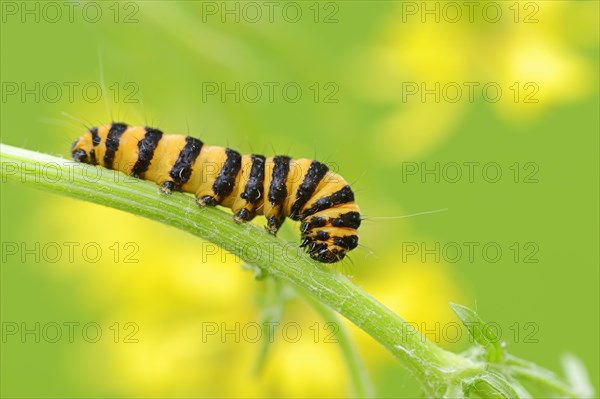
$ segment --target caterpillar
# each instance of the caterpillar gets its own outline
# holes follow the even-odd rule
[[[313,259],[327,264],[341,261],[358,243],[357,230],[361,222],[359,208],[354,199],[354,194],[347,182],[321,162],[307,159],[295,159],[282,155],[267,158],[261,155],[243,155],[230,148],[206,145],[198,139],[190,136],[164,134],[159,130],[151,127],[129,126],[124,123],[112,123],[91,128],[73,143],[71,149],[72,158],[77,161],[120,171],[135,177],[156,182],[165,195],[177,190],[194,194],[200,207],[220,205],[232,209],[234,221],[240,223],[252,220],[257,215],[264,215],[267,221],[265,229],[275,235],[287,217],[300,222],[301,245]]]

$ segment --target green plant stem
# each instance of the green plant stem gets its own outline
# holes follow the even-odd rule
[[[10,181],[88,201],[142,216],[180,229],[211,242],[243,259],[246,263],[266,274],[288,283],[300,292],[310,297],[314,306],[326,320],[332,320],[334,315],[326,307],[338,312],[374,338],[403,363],[417,378],[426,394],[431,397],[454,397],[467,395],[478,384],[485,387],[485,392],[503,397],[527,397],[528,393],[512,378],[521,376],[559,395],[571,397],[582,397],[570,385],[555,381],[555,374],[517,358],[497,355],[498,349],[487,344],[488,337],[472,330],[483,349],[489,351],[484,358],[458,355],[444,350],[428,340],[413,327],[365,292],[353,284],[344,276],[325,265],[312,260],[300,250],[297,243],[288,243],[269,234],[263,229],[248,223],[239,225],[233,222],[231,215],[215,208],[199,208],[191,196],[177,192],[169,196],[161,194],[154,183],[132,178],[120,173],[6,145],[0,143],[0,174],[3,185]],[[372,394],[356,353],[346,339],[340,347],[346,357],[357,395],[368,395]],[[482,323],[476,313],[464,307],[452,305],[462,321]]]
[[[414,373],[430,396],[440,396],[444,391],[445,374],[455,375],[456,370],[475,370],[472,362],[440,348],[425,338],[414,328],[352,283],[344,276],[323,265],[312,260],[298,249],[298,243],[288,243],[269,234],[262,229],[250,224],[239,225],[233,222],[230,215],[216,208],[199,208],[190,196],[180,193],[174,193],[169,196],[161,195],[154,183],[128,177],[123,174],[23,149],[1,144],[0,149],[2,182],[13,181],[32,185],[38,188],[122,210],[170,225],[207,240],[237,255],[247,263],[259,268],[265,272],[291,284],[347,318],[378,341]]]

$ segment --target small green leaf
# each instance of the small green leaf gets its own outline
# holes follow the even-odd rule
[[[443,396],[443,398],[454,399],[460,398],[464,398],[468,397],[466,393],[464,391],[463,387],[461,383],[456,383],[452,384],[449,384]]]
[[[569,353],[563,355],[561,361],[567,380],[572,389],[577,392],[582,398],[590,398],[594,397],[595,391],[589,380],[589,376],[586,368],[579,358],[573,354]]]
[[[498,395],[503,398],[511,399],[516,398],[520,399],[522,397],[505,378],[506,377],[493,373],[487,373],[477,378],[476,382],[481,382],[491,387],[493,391],[489,393],[486,392],[486,396],[489,397],[493,395],[494,398]]]
[[[508,381],[514,390],[516,391],[520,398],[529,399],[533,397],[525,388],[519,381],[509,375],[508,374],[507,379]]]
[[[242,265],[242,269],[250,271],[254,273],[255,280],[260,281],[266,279],[268,276],[268,272],[267,270],[255,265],[249,264],[251,263],[244,262]]]
[[[499,362],[503,360],[504,351],[501,345],[499,337],[495,334],[494,330],[487,325],[479,316],[475,311],[465,306],[453,303],[449,303],[452,309],[467,328],[470,334],[476,342],[483,347],[488,355],[488,360],[491,362]]]

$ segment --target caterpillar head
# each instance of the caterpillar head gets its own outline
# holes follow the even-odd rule
[[[342,249],[338,250],[337,248],[332,249],[324,248],[317,251],[309,252],[309,255],[315,260],[325,263],[334,263],[343,260],[346,254],[346,251]]]
[[[74,142],[71,147],[71,152],[73,160],[84,163],[97,164],[95,148],[100,142],[100,137],[98,136],[97,129],[93,128]]]
[[[301,247],[305,247],[310,256],[317,261],[327,263],[334,263],[342,260],[345,258],[347,251],[354,249],[358,243],[358,235],[348,235],[332,237],[326,231],[318,230],[309,235],[305,234],[304,233]]]

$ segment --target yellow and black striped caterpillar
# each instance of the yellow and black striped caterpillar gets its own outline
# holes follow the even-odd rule
[[[305,159],[292,159],[286,155],[267,158],[261,155],[241,155],[236,151],[229,148],[204,145],[202,141],[189,136],[163,134],[160,130],[148,127],[130,126],[123,123],[113,123],[92,128],[73,143],[71,150],[73,160],[117,170],[139,178],[156,182],[165,194],[177,189],[194,194],[200,206],[219,205],[231,208],[236,222],[249,221],[257,215],[265,215],[267,219],[266,229],[273,234],[277,232],[286,217],[301,221],[302,246],[317,261],[331,263],[342,260],[348,251],[354,249],[358,243],[357,229],[361,222],[359,207],[355,202],[353,192],[345,180],[321,162]]]

